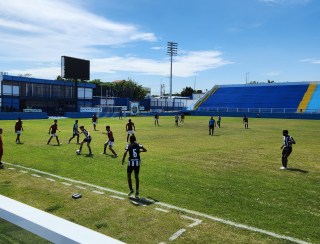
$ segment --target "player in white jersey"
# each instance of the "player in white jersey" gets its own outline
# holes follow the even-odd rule
[[[73,136],[69,139],[68,143],[70,143],[73,138],[76,137],[77,137],[77,144],[79,144],[79,135],[78,124],[78,120],[75,120],[75,122],[73,126]]]
[[[84,143],[87,143],[87,146],[89,150],[89,154],[91,155],[92,153],[90,145],[92,139],[89,132],[85,129],[83,125],[82,125],[79,127],[81,131],[80,133],[82,133],[86,136],[85,137],[81,143],[80,142],[79,154],[80,154]]]
[[[141,159],[140,158],[140,152],[147,152],[147,150],[141,145],[134,141],[136,140],[135,136],[130,136],[130,144],[127,145],[124,153],[122,161],[122,165],[124,165],[124,162],[127,154],[129,151],[129,157],[127,169],[127,177],[129,189],[129,196],[134,193],[133,187],[132,186],[132,182],[131,175],[134,170],[136,186],[136,192],[135,197],[139,199],[139,175]]]

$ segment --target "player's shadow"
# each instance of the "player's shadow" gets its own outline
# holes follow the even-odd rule
[[[93,158],[94,154],[85,154],[85,157]]]
[[[111,154],[105,153],[107,154],[101,154],[104,156],[108,157],[115,158],[113,154]]]
[[[19,145],[23,145],[25,143],[22,142],[20,142],[15,144]]]
[[[136,206],[148,206],[154,204],[156,204],[154,203],[157,202],[152,199],[140,197],[141,198],[129,197],[130,200],[132,204],[134,204]]]
[[[297,168],[287,168],[288,171],[298,172],[303,173],[310,173],[308,171]]]

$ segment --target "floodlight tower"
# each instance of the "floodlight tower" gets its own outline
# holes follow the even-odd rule
[[[171,60],[170,65],[170,91],[169,95],[171,99],[172,97],[172,66],[173,56],[176,56],[177,54],[178,43],[172,42],[167,42],[167,55],[171,56],[170,57],[170,62]]]

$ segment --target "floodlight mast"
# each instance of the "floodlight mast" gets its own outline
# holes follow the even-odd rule
[[[169,97],[172,98],[172,68],[173,56],[176,56],[177,54],[178,43],[172,42],[167,42],[167,55],[171,56],[170,57],[170,90]]]

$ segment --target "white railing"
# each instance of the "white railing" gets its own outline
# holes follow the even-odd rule
[[[253,113],[300,113],[300,111],[299,112],[297,108],[239,108],[221,107],[201,107],[197,109],[197,111],[204,112],[234,112]],[[310,114],[319,114],[320,112],[320,110],[312,109],[307,109],[303,112],[301,112],[301,113]]]
[[[4,196],[0,195],[0,218],[4,219],[20,227],[41,237],[54,243],[96,243],[111,243],[117,244],[122,242],[87,228],[53,215],[27,205]]]

